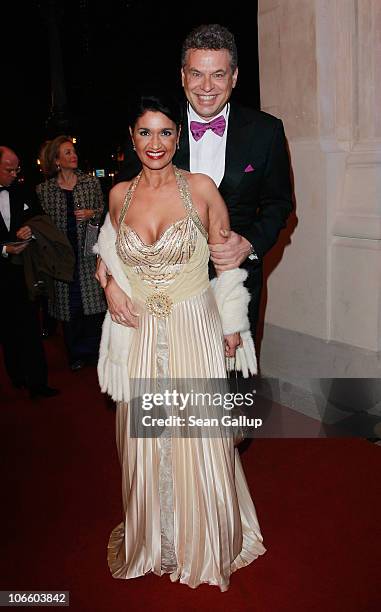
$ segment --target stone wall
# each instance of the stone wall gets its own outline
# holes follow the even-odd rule
[[[258,17],[261,102],[262,109],[283,119],[289,144],[295,185],[296,214],[282,234],[279,243],[267,257],[265,265],[267,281],[266,314],[261,359],[263,370],[276,376],[279,368],[284,371],[289,359],[291,371],[296,375],[305,368],[306,358],[313,349],[315,358],[314,370],[305,375],[326,376],[328,354],[331,376],[342,376],[350,370],[352,376],[378,376],[381,372],[379,357],[381,338],[380,314],[381,260],[381,61],[381,2],[377,0],[260,0]],[[284,354],[274,354],[274,340],[276,336],[285,350]],[[368,371],[364,372],[365,355]]]

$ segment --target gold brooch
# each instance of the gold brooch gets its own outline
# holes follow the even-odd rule
[[[161,291],[157,291],[146,298],[145,304],[148,311],[153,315],[159,318],[166,318],[170,314],[172,307],[173,303],[171,298],[165,293]]]

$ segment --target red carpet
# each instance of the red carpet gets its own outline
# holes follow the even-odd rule
[[[11,389],[4,373],[0,368],[1,480],[2,488],[0,590],[70,590],[70,609],[79,612],[114,612],[146,609],[175,611],[226,609],[230,611],[283,612],[375,612],[381,609],[381,448],[364,440],[308,439],[261,439],[253,442],[242,455],[249,486],[254,498],[267,552],[262,558],[233,575],[229,591],[223,594],[215,587],[203,585],[196,590],[154,575],[127,581],[111,579],[106,560],[106,547],[110,531],[122,519],[120,474],[114,438],[114,408],[98,390],[95,367],[72,373],[66,369],[60,336],[47,341],[50,369],[50,384],[61,389],[60,397],[31,402],[25,392]]]

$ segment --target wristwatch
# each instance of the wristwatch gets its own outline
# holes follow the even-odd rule
[[[256,253],[253,245],[251,243],[250,247],[251,246],[250,254],[248,255],[248,259],[252,261],[257,260],[258,260],[258,257]]]

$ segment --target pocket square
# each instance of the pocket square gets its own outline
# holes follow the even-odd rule
[[[252,165],[251,164],[247,165],[247,166],[244,171],[246,173],[255,171],[254,170],[254,169]]]
[[[23,211],[24,209],[24,211],[29,209],[29,207],[25,202],[24,205]]]

